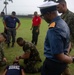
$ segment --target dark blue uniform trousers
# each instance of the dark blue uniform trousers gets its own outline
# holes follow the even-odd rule
[[[61,75],[61,74],[64,70],[66,68],[67,64],[63,63],[56,62],[51,60],[47,58],[46,58],[43,64],[41,72],[41,75]]]

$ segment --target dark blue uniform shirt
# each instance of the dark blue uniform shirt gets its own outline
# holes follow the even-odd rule
[[[22,73],[21,74],[21,69],[23,69],[23,67],[19,65],[11,65],[6,67],[7,70],[6,75],[21,75]]]
[[[4,15],[2,21],[4,22],[7,17],[7,16]]]
[[[6,25],[7,27],[11,28],[15,28],[16,27],[16,23],[19,23],[20,22],[18,18],[10,16],[9,16],[5,19]]]
[[[45,41],[44,46],[44,53],[46,57],[47,58],[56,62],[61,62],[54,56],[57,54],[63,53],[66,54],[67,52],[67,50],[69,45],[70,33],[68,26],[65,22],[66,21],[64,21],[58,16],[51,22],[55,22],[56,26],[55,24],[55,27],[51,28],[48,29]]]
[[[7,19],[6,18],[6,16],[3,16],[3,20]]]

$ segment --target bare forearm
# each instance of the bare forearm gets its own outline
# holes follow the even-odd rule
[[[24,54],[18,57],[15,58],[17,59],[28,59],[30,57],[30,53],[24,53]]]
[[[6,69],[2,75],[6,75],[7,70]]]
[[[59,59],[59,60],[63,62],[68,63],[68,64],[73,62],[73,58],[70,56],[65,55],[65,54],[62,53],[55,56]]]
[[[20,27],[21,23],[18,23],[18,26],[15,28],[18,29]]]
[[[6,28],[6,24],[7,23],[3,22],[5,28]]]
[[[23,69],[20,71],[22,71],[22,75],[25,75],[25,73]]]
[[[28,59],[30,55],[28,54],[24,54],[20,56],[19,55],[20,59]]]

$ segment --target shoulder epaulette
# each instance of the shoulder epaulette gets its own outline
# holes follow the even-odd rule
[[[52,22],[49,26],[48,28],[54,28],[56,24],[55,22]]]

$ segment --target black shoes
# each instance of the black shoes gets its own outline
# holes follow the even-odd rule
[[[30,41],[36,46],[37,44],[37,42]]]
[[[7,46],[8,49],[10,47],[10,43],[8,43]]]
[[[8,43],[7,46],[8,49],[10,47],[10,43]],[[14,43],[12,43],[11,47],[14,47]]]
[[[12,43],[11,47],[14,47],[14,44]]]

